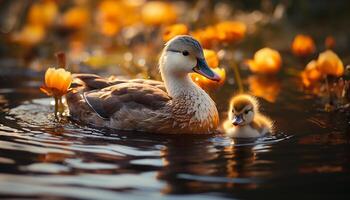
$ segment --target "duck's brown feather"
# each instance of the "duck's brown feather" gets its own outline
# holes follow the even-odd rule
[[[74,80],[72,84],[72,88],[77,88],[75,87],[83,86],[89,90],[100,89],[115,85],[122,83],[138,83],[153,86],[164,91],[166,91],[165,87],[163,82],[153,80],[141,79],[133,79],[131,80],[119,79],[113,76],[112,76],[108,78],[104,78],[94,74],[73,74],[73,76]]]
[[[167,94],[163,83],[158,81],[138,79],[128,80],[120,80],[116,78],[103,78],[99,76],[91,74],[74,74],[73,82],[71,87],[72,89],[66,96],[70,112],[71,118],[100,127],[108,127],[127,130],[154,131],[160,133],[172,133],[174,126],[174,121],[171,114],[171,97]]]
[[[96,112],[101,116],[105,118],[108,118],[125,106],[129,107],[133,109],[143,108],[147,108],[153,110],[158,110],[165,106],[167,102],[171,99],[166,92],[156,87],[147,84],[128,82],[126,82],[106,87],[100,90],[96,90],[84,92],[84,96],[86,101],[91,107]]]

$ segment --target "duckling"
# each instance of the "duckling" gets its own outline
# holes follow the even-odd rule
[[[84,123],[89,124],[95,127],[106,127],[120,130],[148,132],[149,133],[181,134],[185,133],[196,134],[212,133],[216,131],[219,121],[218,111],[214,102],[207,93],[193,82],[189,75],[191,73],[197,73],[210,79],[216,81],[220,81],[220,77],[213,71],[208,66],[204,56],[202,47],[199,42],[190,36],[184,35],[180,35],[175,37],[166,43],[159,60],[159,68],[163,82],[152,80],[137,79],[129,80],[122,80],[114,78],[103,78],[99,76],[91,74],[75,74],[72,86],[72,90],[66,96],[71,118]]]
[[[227,135],[231,137],[238,138],[255,138],[260,137],[273,132],[273,122],[267,117],[263,115],[259,112],[259,104],[256,98],[246,94],[240,94],[235,96],[231,99],[228,113],[228,118],[223,124],[223,128]]]

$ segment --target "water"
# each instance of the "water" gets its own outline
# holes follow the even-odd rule
[[[129,133],[107,130],[98,130],[64,119],[60,122],[55,122],[52,113],[51,99],[45,98],[37,89],[41,83],[37,78],[0,78],[0,198],[58,199],[62,198],[73,199],[193,199],[291,199],[300,198],[325,199],[347,199],[350,194],[350,173],[349,122],[344,113],[325,113],[316,109],[323,106],[315,99],[304,95],[299,91],[294,79],[289,78],[283,81],[278,99],[274,104],[261,100],[264,112],[274,120],[278,131],[278,135],[255,140],[236,141],[222,135],[203,136],[177,135],[179,136],[149,135],[142,133]],[[221,113],[225,111],[230,94],[230,86],[226,85],[223,90],[214,97]]]

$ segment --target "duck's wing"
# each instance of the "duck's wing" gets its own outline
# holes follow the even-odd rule
[[[164,83],[160,81],[145,79],[131,79],[133,80],[128,80],[128,82],[135,83],[139,83],[149,85],[157,88],[162,90],[166,92],[166,89]]]
[[[100,89],[119,84],[124,83],[138,83],[146,85],[149,85],[160,89],[164,91],[166,91],[165,87],[163,82],[153,80],[141,79],[131,79],[133,80],[120,79],[113,76],[106,78],[93,74],[73,74],[74,82],[73,80],[72,86],[73,88],[81,86],[84,86],[90,90]]]
[[[89,91],[83,93],[84,98],[87,103],[100,117],[104,118],[108,118],[112,116],[115,112],[119,111],[122,107],[126,106],[130,109],[139,109],[148,108],[152,110],[160,110],[168,103],[171,98],[165,91],[155,86],[149,84],[133,82],[128,81],[126,82],[112,85],[99,90],[95,90]]]

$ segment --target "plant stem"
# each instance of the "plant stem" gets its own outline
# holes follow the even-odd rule
[[[62,101],[62,97],[59,97],[58,100],[59,105],[58,106],[58,111],[60,115],[61,117],[64,111],[64,106]]]
[[[54,112],[56,120],[58,120],[58,114],[57,116],[58,108],[58,102],[59,104],[58,99],[57,97],[54,97],[55,101],[55,108]]]
[[[329,76],[325,75],[326,90],[326,92],[328,96],[328,103],[331,104],[331,97],[329,85],[328,77]]]
[[[244,90],[241,77],[240,74],[238,66],[235,62],[232,62],[233,67],[234,71],[235,79],[237,83],[238,87],[238,91],[239,93],[243,93],[244,91]]]

